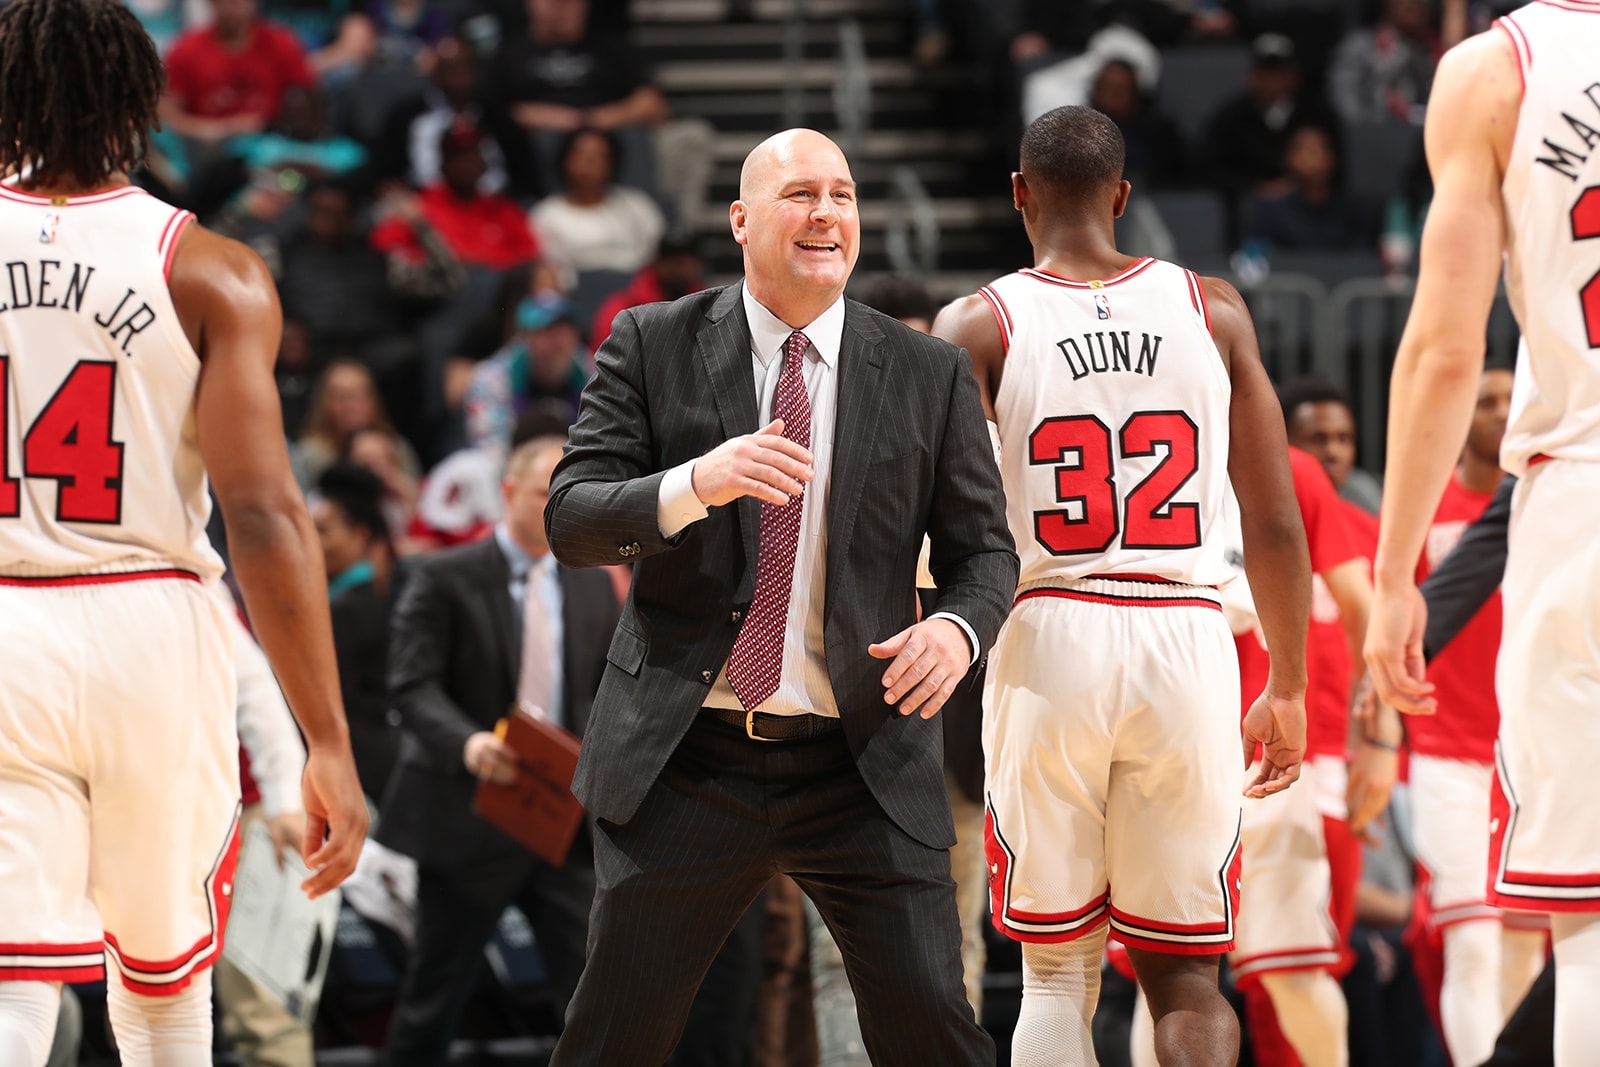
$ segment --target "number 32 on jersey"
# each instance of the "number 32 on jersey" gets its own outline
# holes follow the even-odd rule
[[[1200,546],[1199,506],[1194,503],[1176,503],[1172,500],[1198,469],[1198,428],[1185,412],[1171,410],[1138,412],[1129,418],[1116,435],[1117,456],[1124,460],[1154,457],[1166,453],[1148,475],[1123,496],[1118,488],[1112,430],[1093,414],[1044,419],[1029,436],[1029,460],[1033,464],[1054,466],[1056,499],[1067,507],[1034,512],[1034,536],[1045,549],[1057,556],[1105,553],[1120,535],[1124,549],[1186,549]]]
[[[84,360],[77,363],[22,436],[22,472],[25,477],[57,481],[56,521],[110,524],[121,522],[123,445],[111,438],[117,364],[105,361]],[[0,518],[15,518],[21,514],[21,480],[11,476],[10,437],[9,357],[0,355]]]

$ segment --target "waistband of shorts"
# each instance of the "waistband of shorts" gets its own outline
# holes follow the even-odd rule
[[[137,581],[160,580],[186,580],[201,584],[202,578],[195,572],[179,568],[155,568],[138,570],[58,575],[0,575],[0,586],[47,588],[72,587],[115,584]]]
[[[1014,601],[1019,604],[1026,600],[1050,597],[1121,606],[1144,607],[1207,607],[1221,611],[1221,597],[1217,587],[1181,583],[1153,575],[1139,574],[1119,574],[1115,575],[1093,575],[1073,580],[1046,580],[1030,584],[1020,589]]]

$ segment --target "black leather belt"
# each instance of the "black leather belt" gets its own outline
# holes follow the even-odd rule
[[[801,740],[825,736],[839,731],[842,727],[840,719],[812,714],[782,715],[703,706],[702,712],[720,721],[740,729],[751,739],[763,741],[782,741]]]

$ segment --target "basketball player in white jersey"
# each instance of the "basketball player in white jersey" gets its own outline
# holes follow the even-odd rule
[[[232,888],[239,796],[230,623],[209,590],[223,568],[207,542],[208,472],[228,525],[233,562],[256,630],[309,744],[303,782],[309,894],[328,892],[353,870],[367,821],[340,701],[317,539],[288,466],[272,370],[282,325],[271,278],[258,257],[128,183],[155,117],[164,75],[155,49],[134,15],[118,0],[16,0],[0,13],[0,174],[0,368],[0,1064],[43,1065],[50,1046],[61,982],[95,980],[109,957],[108,1010],[124,1064],[178,1067],[211,1063],[211,964],[220,952]]]
[[[988,416],[996,421],[1010,522],[1023,561],[1018,601],[991,656],[985,720],[991,888],[995,926],[1023,944],[1024,992],[1011,1061],[1018,1067],[1095,1063],[1090,1032],[1108,923],[1128,950],[1155,1017],[1157,1054],[1163,1064],[1234,1064],[1238,1053],[1238,1023],[1216,987],[1219,959],[1234,943],[1242,785],[1237,658],[1217,588],[1231,573],[1224,554],[1223,497],[1231,476],[1241,507],[1247,572],[1272,656],[1271,677],[1243,723],[1246,760],[1266,753],[1244,791],[1255,798],[1285,789],[1297,777],[1305,745],[1305,644],[1310,586],[1306,543],[1291,484],[1284,426],[1243,302],[1231,287],[1167,263],[1124,255],[1115,248],[1112,224],[1128,202],[1123,140],[1112,121],[1087,107],[1049,111],[1026,130],[1012,189],[1035,252],[1035,267],[997,280],[942,312],[934,332],[970,350]]]
[[[1365,653],[1381,694],[1401,709],[1431,710],[1435,703],[1421,657],[1424,610],[1413,569],[1470,423],[1483,362],[1486,323],[1504,260],[1506,290],[1523,334],[1500,465],[1517,477],[1503,591],[1504,627],[1495,685],[1501,712],[1491,821],[1489,904],[1551,913],[1556,963],[1556,1065],[1600,1064],[1600,792],[1593,787],[1595,753],[1600,750],[1600,374],[1600,4],[1593,0],[1544,0],[1519,9],[1447,54],[1438,66],[1424,136],[1436,188],[1423,239],[1419,282],[1392,378],[1386,500],[1376,565],[1376,599]]]

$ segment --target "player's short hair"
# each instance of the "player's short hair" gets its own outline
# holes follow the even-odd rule
[[[860,303],[898,320],[921,318],[931,323],[937,310],[935,301],[925,285],[917,279],[898,275],[889,275],[876,278],[862,285],[857,297]]]
[[[1291,424],[1297,410],[1303,405],[1330,402],[1341,404],[1354,416],[1354,408],[1350,395],[1345,389],[1328,379],[1320,376],[1308,375],[1291,380],[1280,387],[1278,393],[1286,424]]]
[[[376,474],[364,467],[353,463],[341,461],[328,466],[317,479],[316,490],[319,496],[339,509],[349,524],[363,530],[376,542],[389,544],[390,532],[382,507],[385,486]]]
[[[559,455],[568,441],[565,436],[552,434],[533,438],[518,445],[508,457],[504,473],[504,478],[513,482],[523,478],[541,458],[553,452]]]
[[[35,182],[66,181],[86,188],[101,183],[117,172],[131,172],[142,164],[166,77],[157,49],[133,12],[120,0],[14,0],[0,12],[0,167],[7,173],[29,173]]]
[[[1087,106],[1063,106],[1047,112],[1029,125],[1022,138],[1020,153],[1021,171],[1030,186],[1043,186],[1070,199],[1096,194],[1122,180],[1125,163],[1125,142],[1116,124],[1103,113]]]

